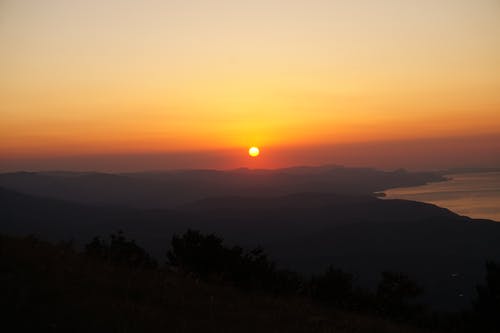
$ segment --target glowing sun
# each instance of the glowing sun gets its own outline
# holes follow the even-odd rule
[[[255,157],[259,156],[260,152],[259,148],[257,147],[251,147],[248,151],[249,156],[254,157]]]

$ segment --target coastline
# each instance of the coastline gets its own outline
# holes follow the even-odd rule
[[[500,222],[500,172],[495,170],[480,171],[482,172],[474,172],[470,171],[464,173],[444,174],[446,181],[430,182],[424,185],[395,188],[388,189],[382,192],[375,194],[376,197],[386,200],[395,199],[399,199],[423,202],[433,204],[450,210],[460,215],[476,219],[485,219]]]

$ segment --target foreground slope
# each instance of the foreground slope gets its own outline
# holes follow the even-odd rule
[[[121,229],[158,257],[164,257],[168,242],[175,233],[181,233],[190,228],[222,236],[228,243],[237,244],[250,248],[260,245],[283,267],[306,273],[320,273],[330,264],[356,274],[360,285],[373,288],[382,271],[388,270],[406,272],[425,288],[425,302],[439,308],[456,309],[468,307],[474,296],[476,284],[484,278],[484,261],[500,259],[500,223],[466,218],[432,205],[402,200],[382,200],[368,196],[347,196],[312,193],[263,198],[247,197],[231,197],[211,198],[183,205],[174,210],[143,210],[115,207],[96,207],[25,195],[4,189],[0,191],[0,206],[3,216],[0,225],[1,231],[16,235],[37,234],[50,240],[73,239],[81,244],[98,235],[105,235]]]
[[[150,270],[141,270],[115,266],[91,259],[75,252],[65,244],[55,246],[32,238],[22,239],[0,236],[0,264],[2,271],[1,297],[0,302],[3,318],[1,327],[7,331],[86,332],[157,332],[161,331],[192,332],[355,332],[363,333],[390,332],[424,332],[414,328],[367,316],[339,311],[321,306],[303,298],[291,297],[286,298],[257,293],[246,293],[228,286],[202,283],[181,275],[170,272]]]

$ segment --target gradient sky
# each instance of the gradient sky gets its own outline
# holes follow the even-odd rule
[[[250,145],[263,147],[262,161],[273,149],[283,160],[261,166],[339,162],[334,156],[325,161],[324,147],[379,142],[425,142],[430,139],[445,143],[455,138],[477,138],[477,145],[449,160],[450,166],[466,163],[478,148],[484,158],[500,153],[498,142],[500,131],[500,0],[430,0],[412,1],[390,0],[251,0],[177,0],[0,0],[0,161],[23,168],[22,162],[74,156],[91,156],[162,153],[191,156],[223,151],[245,152]],[[216,167],[232,167],[241,162],[222,163],[222,158]],[[443,150],[460,150],[460,145],[445,145]],[[213,166],[206,162],[193,163],[193,167]],[[414,144],[408,154],[421,149]],[[155,169],[154,164],[137,167]],[[189,158],[181,166],[190,167]],[[350,163],[365,163],[355,159]],[[299,150],[301,157],[292,155]]]

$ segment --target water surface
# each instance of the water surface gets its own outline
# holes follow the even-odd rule
[[[385,192],[387,199],[402,199],[418,201],[434,204],[451,210],[456,213],[474,218],[482,218],[495,220],[500,222],[500,172],[484,172],[480,173],[467,173],[446,175],[450,180],[442,182],[432,183],[420,186],[390,189]]]

